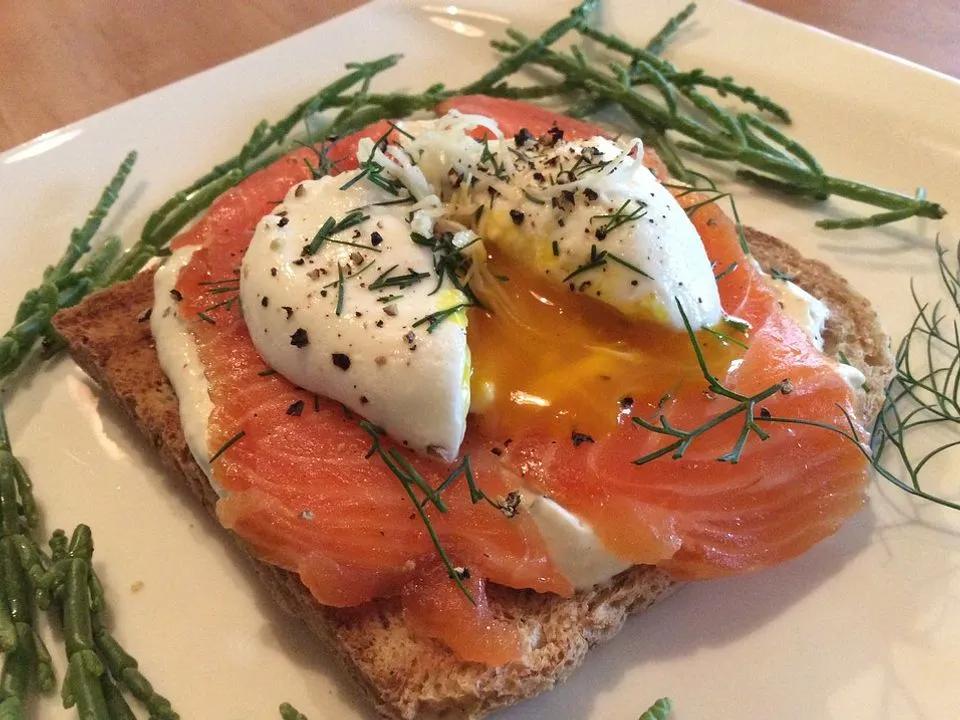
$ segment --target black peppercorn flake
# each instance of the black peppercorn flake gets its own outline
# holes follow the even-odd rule
[[[593,443],[595,442],[593,437],[587,434],[574,431],[571,436],[572,441],[574,446],[577,447],[584,443]]]
[[[298,328],[291,336],[291,345],[300,348],[307,346],[309,343],[309,338],[306,330],[302,328]]]

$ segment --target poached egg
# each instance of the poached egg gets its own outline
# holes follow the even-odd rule
[[[492,119],[453,112],[439,119],[399,122],[391,138],[361,140],[357,155],[359,170],[300,183],[258,225],[242,265],[240,287],[243,313],[255,346],[270,366],[301,387],[344,403],[408,447],[450,460],[457,456],[471,410],[502,433],[540,422],[587,423],[597,432],[618,421],[623,382],[609,390],[611,370],[633,383],[649,382],[665,352],[681,354],[688,345],[677,303],[681,303],[694,330],[715,325],[723,316],[716,282],[699,234],[671,193],[643,166],[640,140],[619,143],[601,137],[567,142],[560,135],[504,137]],[[624,351],[624,338],[644,338],[650,352],[637,355]],[[477,141],[470,132],[479,126],[493,139]]]

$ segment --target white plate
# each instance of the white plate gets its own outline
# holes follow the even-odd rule
[[[584,667],[565,686],[503,714],[510,718],[631,718],[660,694],[674,697],[678,720],[737,718],[937,719],[957,717],[960,689],[960,518],[875,483],[869,507],[833,537],[793,563],[750,577],[694,585],[629,623],[617,639],[593,652]],[[116,631],[185,718],[273,718],[281,700],[291,700],[314,719],[371,716],[341,673],[301,627],[278,612],[225,535],[157,463],[152,452],[71,363],[65,360],[19,382],[9,415],[17,450],[33,474],[49,527],[92,524]],[[485,41],[503,31],[506,17],[523,30],[537,31],[566,8],[498,0],[468,1],[477,14],[452,15],[408,2],[376,2],[277,44],[39,138],[0,156],[0,297],[8,311],[60,249],[126,151],[136,147],[142,155],[128,194],[110,228],[132,238],[151,208],[239,146],[259,117],[275,117],[341,71],[343,62],[402,51],[406,60],[381,80],[382,86],[418,88],[439,79],[453,86],[473,78],[494,59]],[[960,83],[745,5],[719,0],[703,0],[694,27],[684,32],[669,54],[679,63],[731,74],[775,96],[795,114],[794,132],[832,172],[908,191],[923,182],[932,197],[960,214],[960,132]],[[938,230],[950,244],[959,236],[947,222],[910,221],[892,229],[829,233],[814,229],[811,211],[745,193],[740,203],[744,219],[835,265],[872,299],[891,334],[900,337],[909,319],[908,275],[935,289],[932,241]],[[624,1],[607,3],[605,21],[639,42],[681,5]],[[42,717],[59,716],[52,699],[41,707]]]

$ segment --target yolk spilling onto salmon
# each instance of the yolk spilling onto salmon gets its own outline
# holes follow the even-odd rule
[[[607,436],[629,417],[633,403],[655,403],[661,398],[691,384],[704,385],[688,335],[664,324],[627,318],[611,306],[545,278],[494,252],[474,285],[486,309],[472,308],[469,319],[469,341],[473,366],[471,387],[473,408],[480,428],[494,438],[532,434],[569,438],[572,432],[585,433],[596,439]],[[722,374],[743,350],[733,343],[724,342],[704,330],[698,337],[709,368]],[[725,332],[743,341],[743,334],[724,327]]]

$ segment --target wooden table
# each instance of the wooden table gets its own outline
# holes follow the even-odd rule
[[[364,0],[246,0],[229,3],[229,22],[224,22],[224,4],[210,0],[166,0],[159,2],[136,0],[0,0],[0,151],[52,129],[280,39],[361,4]],[[956,0],[922,0],[916,3],[892,0],[750,0],[755,4],[960,77],[960,3]]]

